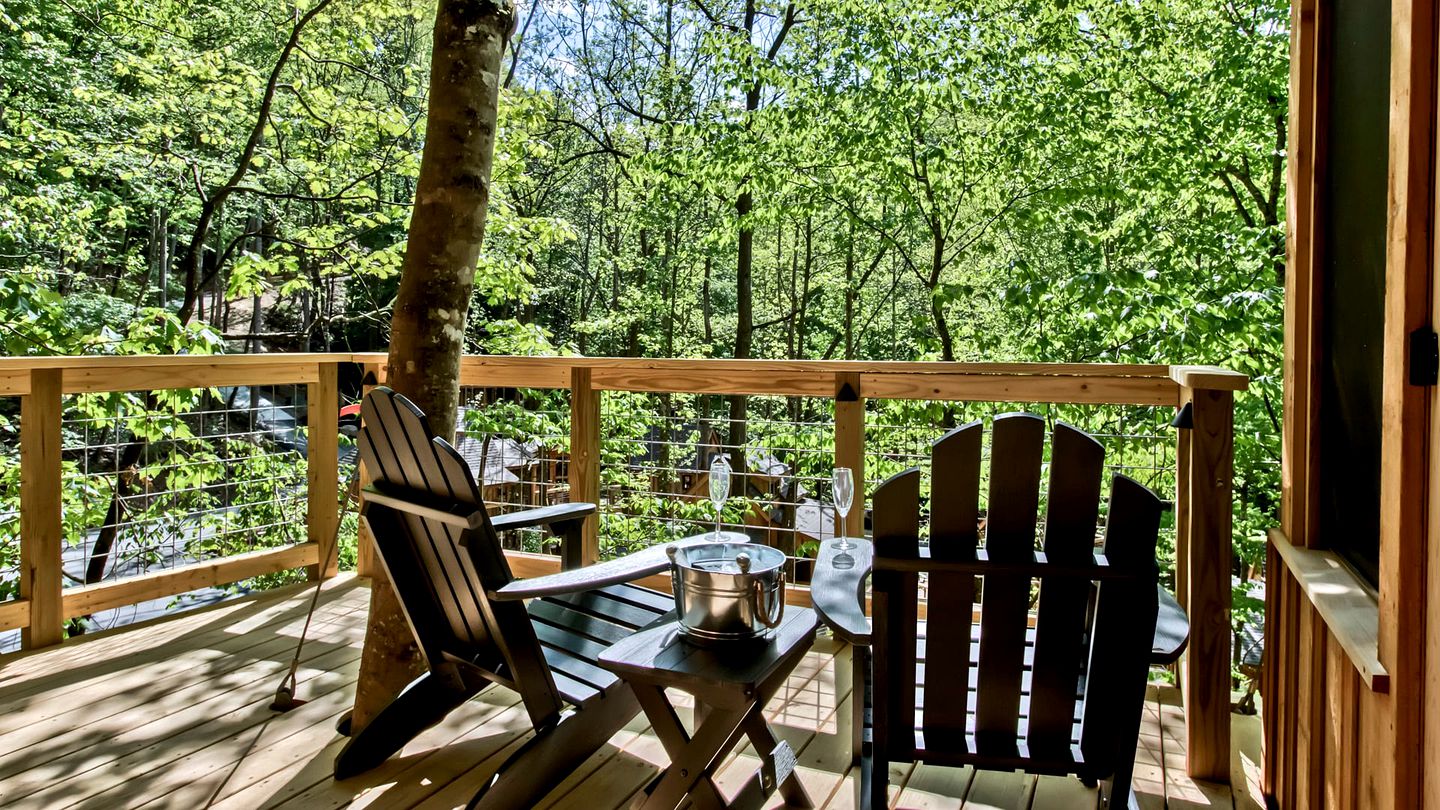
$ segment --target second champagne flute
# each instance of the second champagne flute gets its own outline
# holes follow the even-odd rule
[[[723,507],[728,497],[730,490],[731,467],[726,457],[718,454],[711,463],[709,478],[709,491],[710,499],[715,508],[716,514],[715,534],[714,538],[715,542],[721,542],[721,519]]]
[[[845,526],[847,517],[852,505],[854,493],[853,471],[847,467],[836,467],[832,475],[833,497],[839,517],[837,531],[838,539],[832,543],[832,547],[843,552],[855,549],[856,545],[847,539]]]

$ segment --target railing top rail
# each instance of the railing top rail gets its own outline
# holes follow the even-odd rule
[[[1180,387],[1237,391],[1248,388],[1248,376],[1215,366],[1093,363],[982,363],[927,361],[866,361],[685,358],[550,357],[466,355],[461,368],[466,384],[568,388],[570,372],[579,369],[593,370],[595,388],[615,390],[834,396],[833,379],[836,374],[860,375],[866,396],[883,398],[1028,400],[1172,404]],[[274,353],[217,355],[33,356],[0,358],[0,395],[28,394],[30,371],[52,369],[64,372],[64,390],[70,393],[283,382],[310,382],[319,366],[330,363],[385,364],[384,353]]]
[[[258,354],[233,354],[105,355],[27,356],[0,357],[0,372],[28,371],[32,369],[125,368],[160,366],[206,366],[219,363],[230,365],[303,365],[320,363],[351,362],[354,355],[349,353],[262,353]]]
[[[646,371],[694,371],[867,373],[872,374],[951,374],[1013,376],[1060,376],[1170,378],[1173,366],[1156,364],[1070,363],[1024,363],[917,361],[812,360],[704,358],[646,358],[555,356],[465,355],[464,362],[468,365],[504,367],[612,369]],[[356,363],[385,363],[386,355],[379,353],[353,354]]]
[[[0,358],[0,397],[30,394],[33,373],[54,372],[62,375],[61,391],[68,394],[216,387],[246,385],[306,384],[319,382],[321,367],[327,364],[351,362],[352,355],[336,353],[173,355],[39,356]]]

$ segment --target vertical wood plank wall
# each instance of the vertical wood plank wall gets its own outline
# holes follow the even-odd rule
[[[1440,595],[1440,551],[1434,524],[1440,511],[1435,474],[1435,388],[1409,384],[1409,334],[1435,322],[1436,125],[1437,109],[1435,0],[1392,0],[1391,15],[1389,198],[1386,269],[1380,546],[1377,619],[1373,619],[1378,662],[1389,672],[1388,692],[1373,691],[1272,544],[1267,551],[1265,668],[1261,680],[1264,722],[1264,790],[1279,808],[1440,809]],[[1316,546],[1314,478],[1326,461],[1316,453],[1317,369],[1323,362],[1318,339],[1324,281],[1320,268],[1325,152],[1324,124],[1329,80],[1327,0],[1292,0],[1291,71],[1283,457],[1281,527],[1294,547]]]
[[[1366,746],[1383,745],[1383,739],[1372,731],[1389,709],[1379,703],[1389,697],[1371,691],[1272,546],[1267,553],[1266,634],[1266,666],[1262,681],[1265,758],[1264,788],[1281,808],[1361,808],[1406,807],[1394,803],[1393,792],[1381,789],[1394,769],[1381,763],[1361,762]]]

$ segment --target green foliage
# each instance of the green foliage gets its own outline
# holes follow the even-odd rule
[[[606,1],[528,6],[506,69],[488,225],[470,310],[466,350],[491,353],[725,357],[751,332],[753,357],[1217,363],[1251,375],[1252,390],[1236,399],[1236,622],[1256,615],[1247,595],[1278,500],[1288,7],[1274,0],[1065,0],[924,0],[903,4],[817,0],[796,6],[765,0],[704,3]],[[0,346],[6,354],[128,353],[384,347],[419,163],[428,77],[430,7],[412,0],[356,0],[325,6],[284,55],[291,26],[314,5],[87,1],[63,6],[15,0],[0,16]],[[603,469],[605,553],[617,553],[709,521],[704,501],[650,497],[659,480],[626,468],[657,404],[649,397],[606,394]],[[300,461],[235,446],[188,446],[184,419],[208,394],[175,391],[152,403],[131,395],[76,399],[72,416],[155,410],[136,435],[196,454],[186,485],[215,498],[219,460],[243,465],[247,475],[293,478]],[[996,411],[963,404],[891,402],[871,405],[871,482],[911,464],[919,435]],[[564,436],[563,401],[529,394],[469,412],[467,431],[519,439]],[[824,480],[831,448],[823,430],[755,425],[750,448],[781,451],[797,476]],[[1046,413],[1121,437],[1156,432],[1154,413],[1057,407]],[[108,494],[94,480],[66,494],[68,541],[102,521]],[[1120,442],[1111,462],[1140,467],[1164,491],[1172,459]],[[800,423],[830,420],[828,406],[808,402],[770,415]],[[0,512],[15,493],[13,459],[0,453]],[[182,323],[175,313],[187,293],[207,300],[204,316]],[[754,236],[749,279],[738,273],[740,234]],[[192,242],[202,250],[201,278],[187,278],[184,260]],[[733,519],[774,504],[736,496]],[[269,529],[243,542],[289,542]],[[690,411],[711,419],[723,406],[711,401]],[[13,425],[3,422],[0,443],[13,448]],[[273,74],[273,104],[258,113]],[[219,538],[209,554],[235,551]]]

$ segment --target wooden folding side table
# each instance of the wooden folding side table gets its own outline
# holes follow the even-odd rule
[[[646,810],[675,810],[687,796],[698,810],[748,810],[759,807],[778,789],[789,807],[813,807],[795,772],[795,754],[788,743],[778,741],[763,717],[763,709],[814,642],[816,614],[808,608],[789,608],[780,626],[769,632],[768,639],[700,648],[683,639],[677,622],[660,625],[620,641],[601,654],[598,662],[631,685],[672,762],[638,806]],[[728,804],[713,782],[715,771],[742,738],[747,736],[764,763]],[[699,726],[693,736],[687,733],[664,691],[671,686],[695,696]]]

